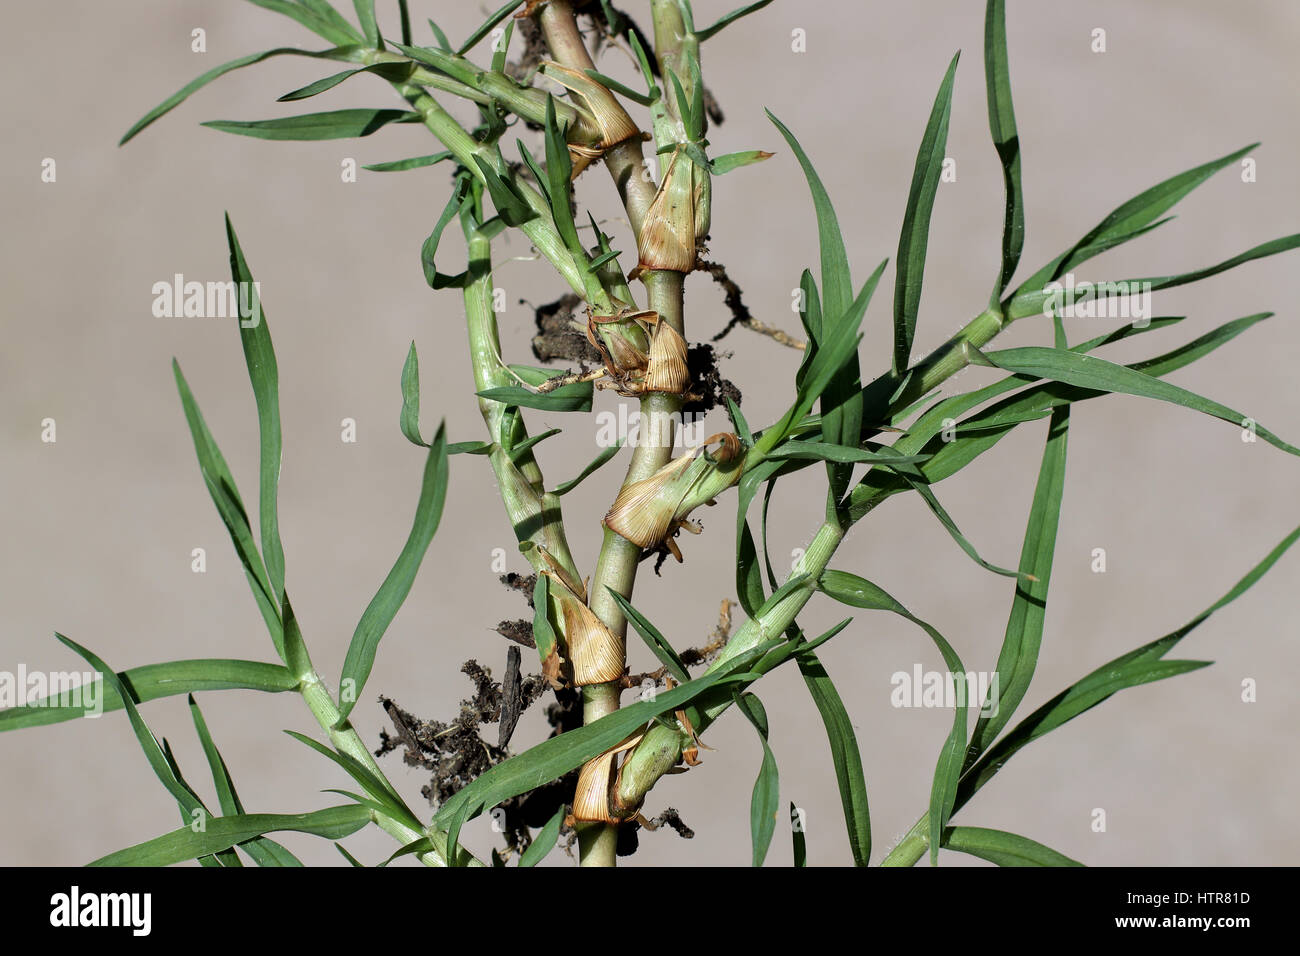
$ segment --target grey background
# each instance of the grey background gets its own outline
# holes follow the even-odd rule
[[[416,255],[446,196],[444,168],[340,180],[340,161],[376,162],[437,151],[421,127],[394,127],[360,141],[289,145],[228,136],[196,124],[355,106],[400,106],[388,86],[364,76],[294,110],[272,100],[337,67],[290,57],[228,75],[120,150],[115,141],[140,114],[194,76],[237,55],[284,44],[318,46],[298,25],[244,3],[84,1],[9,8],[12,45],[0,63],[3,307],[0,669],[81,669],[50,634],[57,628],[121,668],[182,657],[274,657],[229,542],[201,482],[168,365],[177,356],[250,504],[256,497],[256,418],[237,336],[228,321],[153,318],[151,285],[178,272],[201,281],[228,277],[221,211],[230,210],[261,288],[279,357],[285,445],[280,508],[290,591],[320,672],[337,676],[354,625],[407,536],[423,459],[397,432],[399,369],[412,338],[421,350],[426,425],[444,415],[454,441],[480,438],[457,293],[428,290]],[[711,135],[713,153],[766,146],[776,158],[715,182],[712,246],[760,318],[797,332],[789,292],[816,257],[814,214],[797,164],[761,111],[767,105],[800,135],[833,195],[859,283],[895,247],[918,141],[948,58],[961,47],[948,150],[959,170],[936,201],[916,352],[930,350],[981,308],[996,269],[1003,188],[985,117],[981,3],[778,3],[706,44],[706,79],[728,114]],[[1034,3],[1009,3],[1009,39],[1028,208],[1023,278],[1129,197],[1168,176],[1262,138],[1255,184],[1228,168],[1183,202],[1175,223],[1086,265],[1083,278],[1162,275],[1210,264],[1297,228],[1297,4],[1261,0]],[[1283,864],[1297,861],[1295,726],[1297,556],[1291,554],[1247,596],[1195,631],[1176,652],[1216,666],[1119,696],[1023,752],[956,818],[959,823],[1013,829],[1091,864]],[[1183,624],[1217,598],[1295,524],[1297,461],[1223,423],[1138,399],[1109,398],[1078,407],[1042,656],[1025,713],[1100,663]],[[489,626],[525,610],[494,581],[492,548],[515,549],[485,461],[455,458],[446,514],[411,595],[387,636],[354,722],[371,743],[386,723],[373,697],[382,691],[423,716],[451,718],[470,685],[456,670],[470,656],[501,672],[507,647]],[[177,809],[151,774],[122,715],[0,736],[0,864],[77,864],[175,827]],[[1279,315],[1171,380],[1242,410],[1294,441],[1300,433],[1293,253],[1157,296],[1157,315],[1188,315],[1183,325],[1105,352],[1119,362],[1162,352],[1236,316],[1274,308]],[[890,707],[890,673],[943,664],[923,633],[895,617],[862,612],[822,655],[852,713],[869,779],[876,860],[925,808],[948,712]],[[970,563],[914,497],[896,499],[854,530],[833,563],[872,578],[948,636],[971,669],[992,669],[1013,588]],[[289,813],[332,803],[319,789],[348,785],[336,768],[279,732],[317,730],[297,698],[224,691],[200,699],[249,809]],[[677,806],[698,835],[644,834],[638,864],[747,864],[749,799],[760,751],[749,726],[732,716],[709,731],[703,767],[661,782],[646,810]],[[810,863],[849,861],[824,732],[793,669],[763,681],[783,793],[807,811]],[[1027,425],[938,491],[964,531],[996,563],[1015,564],[1046,427]],[[733,496],[728,495],[662,578],[642,574],[635,600],[680,647],[704,639],[732,585]],[[787,404],[796,355],[741,331],[725,340],[750,423],[769,423]],[[562,291],[544,262],[506,262],[496,275],[510,306],[500,319],[509,360],[528,361],[529,309]],[[770,535],[778,564],[813,533],[823,504],[820,468],[778,486]],[[601,517],[621,478],[622,458],[565,501],[577,561],[591,571]],[[566,426],[539,454],[551,482],[566,479],[595,453],[593,423],[536,413],[531,427]],[[144,714],[196,782],[206,777],[183,697],[147,704]],[[888,364],[891,267],[866,318],[864,372]],[[688,280],[690,338],[711,337],[726,318],[720,295],[702,275]],[[415,3],[417,35],[432,12],[455,39],[481,21],[480,4]],[[616,217],[607,176],[595,170],[579,180],[579,200]],[[416,808],[426,776],[389,757],[384,767]],[[326,842],[289,834],[283,840],[309,863],[342,862]],[[368,830],[347,842],[368,863],[392,851],[386,835]],[[1049,323],[1030,318],[1005,335],[1006,344],[1050,343]],[[823,599],[800,618],[815,633],[845,615]],[[696,0],[698,22],[709,23],[739,0]],[[790,862],[788,826],[780,822],[769,862]],[[541,712],[527,714],[515,746],[539,739]],[[480,819],[466,840],[485,854],[492,835]],[[191,548],[207,548],[207,574],[190,572]],[[1075,341],[1102,331],[1100,320],[1076,320]],[[57,419],[57,444],[39,441],[42,418]],[[208,53],[190,52],[192,28],[207,29]],[[359,442],[340,442],[342,418],[358,421]],[[1240,702],[1242,679],[1258,680],[1258,703]],[[1092,28],[1107,30],[1108,53],[1090,52]],[[972,369],[950,383],[964,390],[988,378]],[[807,30],[807,54],[790,52],[792,29]],[[57,183],[40,182],[42,158],[57,160]],[[1108,573],[1089,570],[1095,547],[1107,549]],[[608,52],[604,68],[630,76],[621,54]],[[443,253],[450,269],[460,255],[454,228]],[[1108,813],[1106,833],[1090,830],[1094,807]],[[634,249],[624,224],[613,223],[618,248]],[[633,640],[634,668],[650,656]]]

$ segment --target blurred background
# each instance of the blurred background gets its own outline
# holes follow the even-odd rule
[[[222,78],[120,150],[115,143],[140,115],[197,75],[234,57],[281,45],[324,46],[295,23],[249,4],[194,0],[15,5],[10,52],[2,61],[1,233],[0,468],[0,670],[83,670],[53,630],[89,647],[118,669],[185,657],[275,658],[234,552],[200,478],[169,365],[177,357],[249,503],[256,498],[257,420],[238,338],[230,320],[154,318],[152,285],[158,281],[228,279],[222,211],[230,212],[257,280],[278,352],[284,440],[280,509],[289,590],[319,671],[335,681],[357,620],[403,547],[425,459],[398,431],[400,369],[412,339],[420,350],[425,428],[444,417],[452,441],[481,439],[458,292],[428,289],[417,255],[447,197],[446,166],[343,180],[342,168],[438,151],[423,127],[391,126],[364,140],[274,144],[198,127],[206,119],[252,119],[353,106],[402,106],[385,82],[362,76],[307,104],[275,105],[276,96],[338,70],[335,64],[283,57]],[[797,334],[790,292],[817,258],[814,214],[800,169],[762,110],[768,106],[800,137],[832,195],[859,284],[896,247],[917,147],[947,61],[961,48],[948,147],[957,175],[938,190],[914,354],[926,353],[982,309],[997,268],[1004,188],[988,131],[982,63],[983,3],[797,3],[779,0],[704,45],[705,80],[727,115],[710,133],[713,154],[766,147],[775,158],[715,180],[711,253],[741,286],[755,317]],[[1160,276],[1209,265],[1298,228],[1297,4],[1262,0],[1010,2],[1007,28],[1028,215],[1020,282],[1124,201],[1164,178],[1259,140],[1254,183],[1229,166],[1179,205],[1175,222],[1086,264],[1081,279]],[[1215,661],[1214,667],[1121,694],[1020,753],[957,817],[956,823],[1012,829],[1091,865],[1294,864],[1299,702],[1285,675],[1300,669],[1300,555],[1290,554],[1248,594],[1190,634],[1174,656]],[[1105,661],[1181,626],[1215,601],[1296,524],[1298,461],[1226,424],[1168,405],[1112,396],[1077,407],[1041,659],[1023,714]],[[504,548],[509,570],[524,571],[485,459],[455,457],[443,521],[407,602],[388,632],[353,722],[373,747],[388,722],[375,697],[382,692],[422,718],[452,719],[473,687],[458,668],[470,658],[502,675],[508,645],[491,627],[528,609],[497,582],[492,552]],[[177,807],[150,772],[123,714],[0,735],[0,864],[79,864],[177,826]],[[1300,440],[1294,252],[1156,296],[1156,315],[1187,315],[1179,326],[1106,349],[1105,358],[1126,362],[1167,351],[1230,319],[1272,308],[1278,315],[1169,380],[1238,409],[1294,442]],[[853,717],[869,784],[876,861],[924,810],[948,711],[892,708],[890,674],[943,665],[924,632],[891,615],[860,612],[821,655]],[[971,670],[993,669],[1014,587],[965,557],[914,495],[895,498],[854,529],[832,564],[873,579],[950,639]],[[348,786],[338,769],[279,731],[319,732],[299,698],[240,691],[200,694],[208,722],[250,811],[297,812],[338,802],[321,788]],[[708,732],[702,766],[661,781],[644,809],[678,808],[696,836],[643,832],[636,864],[747,865],[749,806],[761,750],[748,723],[731,714]],[[810,864],[851,862],[824,730],[797,671],[786,667],[756,688],[769,709],[782,798],[805,809]],[[937,491],[965,534],[997,565],[1016,564],[1047,425],[1023,427]],[[634,600],[679,647],[705,642],[733,585],[734,497],[728,493],[659,578],[643,570]],[[788,404],[797,354],[742,329],[720,342],[752,425],[769,424]],[[566,290],[517,237],[497,252],[506,360],[531,361],[532,309]],[[821,520],[824,471],[812,467],[777,486],[769,532],[774,562],[787,567]],[[601,519],[621,479],[624,455],[564,500],[571,543],[584,574],[594,566]],[[530,428],[565,427],[537,451],[551,484],[573,476],[597,451],[594,420],[530,411]],[[183,697],[148,703],[142,712],[196,783],[208,780]],[[417,42],[430,42],[426,15],[462,39],[498,4],[411,1]],[[864,376],[889,365],[892,264],[865,319]],[[721,291],[700,273],[688,280],[688,337],[709,339],[727,322]],[[623,250],[635,249],[606,175],[589,171],[577,189]],[[381,764],[419,812],[428,775],[388,756]],[[343,862],[326,840],[286,833],[281,840],[309,864]],[[372,864],[395,848],[386,834],[368,829],[345,842]],[[1019,321],[998,344],[1051,344],[1049,321]],[[824,598],[800,616],[814,634],[848,613]],[[520,750],[546,733],[540,705],[527,712],[513,739]],[[711,23],[741,0],[695,0],[697,23]],[[768,862],[791,862],[789,828],[782,813]],[[484,817],[467,828],[466,843],[485,855],[494,837]],[[1076,342],[1123,322],[1079,318],[1068,330]],[[438,261],[457,271],[459,230],[448,229]],[[614,49],[600,68],[630,78],[628,60]],[[964,391],[990,378],[972,369],[948,383]],[[397,36],[395,3],[380,3],[384,33]],[[651,655],[633,638],[632,668],[648,669]],[[192,549],[207,549],[207,573],[191,572]],[[357,442],[340,441],[342,419],[356,420]],[[40,440],[44,418],[57,421],[57,442]],[[191,52],[192,30],[205,30],[207,53]],[[1257,681],[1257,701],[1242,702],[1245,680]]]

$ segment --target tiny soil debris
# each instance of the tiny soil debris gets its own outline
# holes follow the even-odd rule
[[[393,727],[393,734],[381,730],[377,758],[400,750],[405,764],[431,771],[431,780],[420,792],[434,806],[440,805],[493,766],[509,757],[508,744],[522,712],[542,697],[549,685],[541,675],[519,676],[520,652],[516,646],[509,649],[504,685],[494,681],[489,671],[471,659],[460,668],[474,684],[474,696],[462,701],[459,715],[449,722],[418,718],[388,697],[379,699]],[[521,853],[531,842],[530,829],[542,828],[558,809],[571,806],[578,773],[574,771],[564,777],[502,803],[505,844],[510,852]],[[568,689],[555,692],[555,700],[544,711],[553,736],[582,726],[581,693]],[[484,740],[480,727],[498,722],[497,744]]]
[[[604,361],[598,350],[589,343],[584,332],[574,325],[583,301],[575,294],[569,293],[554,301],[534,308],[537,332],[532,341],[532,347],[535,357],[543,363],[565,361],[598,365]],[[524,299],[521,304],[530,305]]]

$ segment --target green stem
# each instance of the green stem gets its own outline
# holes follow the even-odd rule
[[[578,267],[554,225],[550,208],[544,197],[528,183],[512,175],[511,171],[498,161],[497,151],[475,140],[442,106],[420,87],[412,83],[394,83],[395,87],[422,118],[425,125],[471,174],[481,181],[485,179],[474,158],[479,158],[504,177],[510,178],[535,215],[519,227],[537,249],[557,270],[573,290],[599,310],[612,311],[612,305],[602,290],[589,288],[584,271]]]
[[[606,529],[589,592],[589,607],[625,645],[627,620],[610,594],[611,590],[630,600],[640,559],[640,547]],[[674,424],[682,403],[680,396],[652,392],[641,399],[638,436],[623,486],[650,476],[670,460],[675,437]],[[656,194],[655,182],[648,172],[639,139],[630,139],[613,147],[602,157],[619,192],[634,233],[639,240],[644,218]],[[551,0],[538,10],[538,22],[553,58],[568,68],[584,71],[595,67],[578,29],[569,0]],[[641,277],[648,295],[647,308],[658,313],[660,319],[684,335],[683,296],[684,274],[652,270]],[[580,855],[583,866],[615,866],[616,860],[617,826],[591,822],[579,826]],[[584,723],[589,724],[619,709],[621,688],[618,682],[583,687]]]
[[[817,582],[842,540],[847,529],[829,519],[820,528],[792,573],[808,575],[808,582],[795,589],[774,605],[746,621],[730,639],[706,672],[713,672],[739,655],[783,633],[791,624],[816,591]],[[639,806],[658,779],[679,761],[685,739],[680,731],[657,722],[623,763],[618,782],[615,802],[624,807]],[[699,733],[730,706],[730,702],[715,704],[702,712],[700,725],[694,729]]]
[[[1013,320],[1005,317],[1001,310],[988,309],[978,315],[951,338],[910,370],[911,378],[906,387],[890,404],[890,411],[904,408],[971,363],[971,350],[980,348],[1002,331]],[[891,371],[868,385],[865,390],[870,393],[879,388],[896,387],[898,380]]]
[[[634,234],[639,237],[644,215],[655,197],[656,185],[646,165],[639,137],[612,146],[602,158],[618,190]],[[538,11],[537,19],[553,59],[562,65],[579,71],[594,70],[595,65],[577,27],[572,7],[567,0],[551,0]]]
[[[356,731],[347,719],[339,723],[340,711],[314,669],[310,669],[298,688],[304,700],[337,751],[353,758],[378,778],[387,782],[387,779]],[[448,847],[445,833],[437,831],[420,832],[395,819],[372,810],[371,817],[374,822],[404,845],[426,836],[432,841],[435,850],[416,855],[421,862],[430,866],[445,866],[448,858]],[[461,847],[459,863],[472,866],[483,866],[480,862]]]
[[[612,632],[625,643],[627,621],[621,609],[609,593],[611,589],[630,601],[640,558],[640,547],[607,528],[590,589],[589,604],[592,610]],[[681,408],[682,397],[663,393],[652,393],[641,399],[637,439],[623,487],[648,477],[667,464],[672,454],[675,420]],[[648,293],[648,307],[659,313],[661,322],[667,322],[680,333],[683,329],[683,304],[684,274],[654,270],[643,277]],[[584,723],[588,724],[618,710],[620,685],[616,683],[583,687]],[[589,837],[590,854],[582,857],[584,865],[615,866],[616,825],[595,824],[588,828],[601,832]]]
[[[896,846],[891,850],[881,862],[880,866],[891,867],[911,867],[924,856],[929,846],[929,822],[928,815],[923,815]]]
[[[513,461],[501,443],[501,432],[506,410],[504,403],[480,398],[479,405],[493,448],[490,459],[506,511],[520,543],[529,542],[543,546],[574,580],[581,579],[567,543],[559,498],[545,489],[542,473],[530,449]],[[513,384],[508,372],[501,366],[499,332],[492,304],[491,241],[475,230],[468,235],[469,268],[478,277],[465,287],[464,302],[476,391]],[[527,438],[527,431],[520,416],[514,416],[509,438],[513,447]],[[539,571],[547,567],[537,550],[528,549],[527,556],[534,569]]]
[[[819,577],[850,527],[888,496],[884,493],[855,508],[851,516],[829,519],[819,530],[796,570],[810,575],[808,583],[792,592],[775,606],[746,621],[728,643],[710,670],[786,630],[813,594]],[[983,346],[1009,324],[1000,310],[989,309],[977,316],[953,337],[912,368],[908,386],[889,404],[891,409],[902,408],[940,384],[970,363],[971,349]],[[660,777],[678,762],[684,741],[681,733],[656,723],[623,763],[615,799],[622,806],[638,806]],[[912,852],[923,853],[928,843],[928,823],[923,830],[916,827],[896,850],[896,860],[907,859]],[[897,387],[897,380],[889,372],[866,387],[868,394],[879,394],[878,389],[888,389],[885,398]],[[704,712],[705,724],[717,718],[730,704],[721,702]],[[758,460],[746,460],[746,469],[754,467]]]

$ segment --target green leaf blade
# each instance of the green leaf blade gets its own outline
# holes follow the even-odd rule
[[[985,19],[984,52],[988,111],[991,135],[1002,166],[1005,192],[1005,209],[1001,248],[1001,267],[999,277],[989,303],[996,307],[1017,267],[1023,250],[1025,226],[1020,147],[1011,92],[1005,18],[1005,0],[988,0]]]
[[[173,359],[173,370],[184,412],[193,440],[202,475],[243,566],[256,601],[280,658],[285,659],[283,627],[280,617],[279,601],[253,537],[249,521],[232,474],[203,417],[177,362]]]
[[[389,124],[410,122],[420,120],[420,114],[405,110],[356,108],[253,121],[214,120],[200,124],[222,132],[268,140],[291,141],[313,141],[355,138],[368,136]]]
[[[1084,865],[1029,838],[1001,830],[973,827],[953,827],[945,831],[942,842],[944,848],[969,854],[1004,867],[1079,867]]]
[[[944,160],[950,118],[953,83],[960,52],[953,57],[935,100],[918,152],[898,247],[894,304],[894,374],[901,377],[909,366],[922,288],[931,216]]]
[[[278,484],[282,463],[282,441],[278,385],[278,366],[271,337],[262,307],[259,290],[248,266],[232,223],[227,213],[225,223],[233,282],[240,293],[240,337],[247,369],[254,392],[259,424],[260,455],[259,462],[259,500],[261,549],[273,598],[279,599],[284,593],[285,561],[278,520]],[[246,299],[244,289],[250,290]]]
[[[1042,640],[1065,479],[1070,406],[1066,405],[1053,410],[1023,543],[1014,597],[996,668],[996,683],[977,721],[966,760],[967,767],[989,746],[1000,731],[1010,720],[1026,693],[1036,667]]]
[[[446,451],[445,426],[440,426],[427,457],[421,491],[411,532],[396,562],[359,621],[345,658],[340,686],[353,690],[340,703],[340,721],[344,720],[353,708],[369,676],[380,641],[411,589],[417,572],[440,521],[445,499],[448,477],[448,457]]]
[[[851,719],[829,675],[813,651],[796,652],[796,662],[822,719],[826,731],[841,799],[854,866],[868,866],[872,842],[867,788],[861,756]]]
[[[779,774],[776,762],[768,740],[769,728],[767,714],[760,700],[753,693],[739,693],[734,698],[738,707],[756,729],[762,746],[762,759],[751,795],[750,818],[752,845],[752,867],[762,867],[774,835],[779,804]]]
[[[232,659],[200,659],[155,664],[124,670],[116,675],[121,683],[131,689],[136,701],[143,703],[160,698],[210,690],[247,689],[275,693],[295,690],[298,682],[283,665]],[[0,710],[0,732],[50,724],[83,717],[90,713],[110,713],[123,708],[122,699],[114,683],[97,678],[92,689],[70,689],[18,706]]]
[[[250,814],[210,818],[203,831],[196,833],[187,826],[131,847],[100,858],[87,865],[98,867],[137,866],[167,866],[232,847],[269,832],[286,831],[304,832],[334,840],[349,836],[369,823],[371,810],[356,804],[349,804],[301,814]]]
[[[527,868],[536,867],[554,847],[558,839],[559,831],[565,817],[566,807],[561,807],[548,821],[521,856],[519,863],[520,868]]]

